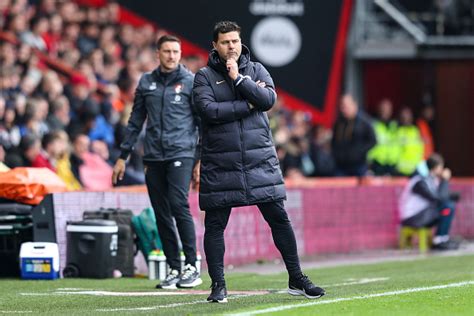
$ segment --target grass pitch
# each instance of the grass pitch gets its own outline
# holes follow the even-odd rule
[[[163,291],[154,289],[155,282],[144,279],[118,279],[102,280],[80,279],[65,279],[49,281],[0,280],[0,314],[65,315],[128,315],[133,314],[152,315],[187,315],[220,314],[254,315],[259,314],[292,315],[446,315],[474,315],[474,255],[447,257],[431,257],[409,261],[334,267],[305,271],[313,281],[326,288],[327,295],[320,299],[314,300],[291,296],[282,291],[287,287],[287,274],[264,275],[232,273],[226,275],[228,291],[238,291],[229,296],[229,302],[225,304],[212,304],[205,302],[209,289],[210,282],[207,274],[203,276],[204,284],[193,291]],[[160,296],[163,292],[171,295]]]

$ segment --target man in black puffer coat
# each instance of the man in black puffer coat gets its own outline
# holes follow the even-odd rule
[[[309,298],[317,298],[324,295],[324,290],[316,286],[301,272],[294,233],[283,204],[286,195],[282,176],[272,138],[266,111],[272,107],[276,100],[273,80],[267,70],[259,63],[251,62],[248,48],[241,44],[240,27],[234,22],[224,21],[216,24],[213,36],[213,49],[209,56],[208,66],[200,70],[195,76],[193,94],[196,108],[201,118],[202,132],[200,191],[199,201],[201,209],[206,210],[204,244],[209,273],[212,280],[212,292],[207,301],[214,302],[227,302],[224,275],[224,231],[229,219],[232,207],[248,205],[257,205],[265,219],[270,225],[274,241],[282,255],[290,277],[288,293],[295,295],[304,295]]]

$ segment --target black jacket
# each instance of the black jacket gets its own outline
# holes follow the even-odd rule
[[[147,121],[143,161],[162,161],[180,158],[194,158],[198,137],[199,116],[193,111],[192,96],[193,74],[180,64],[177,70],[167,74],[161,73],[159,68],[142,76],[136,90],[132,113],[128,123],[124,139],[120,147],[122,159],[127,159],[134,145],[146,119]]]
[[[226,66],[220,59],[216,51],[210,53],[207,67],[202,68],[195,76],[193,94],[196,108],[201,118],[202,130],[201,179],[199,201],[202,210],[209,210],[218,208],[240,206],[282,200],[286,198],[283,180],[270,129],[266,111],[272,107],[276,99],[273,80],[268,72],[261,64],[250,61],[250,52],[244,45],[239,62],[239,73],[247,77],[237,85],[227,74]],[[257,80],[265,82],[266,88],[260,87],[256,84]],[[248,102],[254,105],[255,109],[250,110]]]
[[[332,150],[337,166],[341,168],[349,168],[361,166],[366,164],[368,151],[376,144],[376,137],[369,117],[359,111],[355,119],[350,121],[340,116],[335,123],[333,130]]]

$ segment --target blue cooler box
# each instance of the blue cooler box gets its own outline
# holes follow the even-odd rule
[[[59,252],[57,243],[41,242],[26,242],[21,245],[20,254],[20,263],[21,277],[24,279],[57,279],[59,276]]]

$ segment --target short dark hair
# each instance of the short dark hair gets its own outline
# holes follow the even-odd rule
[[[157,40],[156,45],[156,49],[160,49],[163,43],[168,42],[176,42],[179,44],[181,44],[181,42],[179,38],[175,36],[171,35],[163,35]]]
[[[215,24],[213,32],[213,42],[217,42],[219,34],[220,33],[227,33],[235,31],[239,33],[239,36],[241,32],[241,28],[236,22],[228,21],[220,21]]]
[[[444,165],[444,161],[443,157],[439,154],[438,153],[434,153],[430,155],[426,162],[427,166],[430,171],[440,165]]]
[[[57,132],[53,131],[54,132],[50,132],[44,135],[42,139],[42,148],[46,150],[49,145],[57,140],[60,140],[61,138],[59,134]]]
[[[29,149],[33,147],[36,143],[40,141],[40,139],[35,134],[29,133],[31,134],[25,134],[21,139],[19,146],[19,147],[23,154],[24,153]]]

